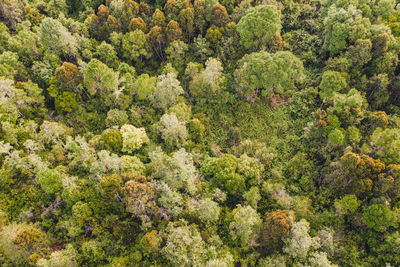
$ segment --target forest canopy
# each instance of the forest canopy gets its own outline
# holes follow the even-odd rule
[[[400,1],[393,0],[77,0],[0,0],[0,266],[74,267],[79,266],[204,266],[210,267],[257,266],[400,266]]]

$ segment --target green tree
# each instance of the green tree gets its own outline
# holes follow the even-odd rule
[[[397,227],[398,223],[398,222],[397,218],[395,214],[387,205],[379,204],[373,204],[364,209],[363,216],[365,222],[368,226],[376,231],[381,232],[386,232],[388,227]]]
[[[275,6],[269,5],[260,5],[248,9],[245,16],[241,18],[237,26],[237,30],[240,36],[240,40],[245,47],[250,50],[251,49],[258,48],[266,44],[275,33],[280,31],[281,27],[280,15],[280,11]]]
[[[390,129],[391,128],[383,129],[378,127],[371,136],[371,143],[374,148],[378,148],[376,152],[379,158],[383,161],[388,164],[392,163],[395,164],[400,164],[400,129],[396,128]]]
[[[101,148],[106,150],[118,153],[122,148],[122,136],[120,132],[118,130],[114,129],[107,129],[102,132],[101,136],[100,145]]]
[[[326,50],[332,55],[335,55],[344,50],[348,45],[348,41],[351,45],[358,39],[364,39],[368,36],[369,32],[370,22],[368,18],[363,18],[362,12],[352,5],[348,6],[347,9],[337,8],[334,4],[328,8],[328,13],[324,21],[324,25],[325,35],[323,47]]]
[[[57,170],[51,169],[45,169],[37,174],[36,179],[36,180],[40,185],[45,192],[49,194],[51,194],[60,193],[63,187],[62,184],[62,179],[61,175]]]
[[[334,204],[337,213],[343,216],[344,215],[351,214],[357,211],[358,208],[360,207],[361,203],[357,198],[356,196],[347,194],[349,195],[346,195],[342,198],[340,200],[336,200]]]
[[[331,71],[325,71],[322,76],[321,82],[319,86],[320,90],[321,89],[320,93],[319,93],[322,99],[327,100],[331,99],[333,97],[334,93],[339,92],[346,88],[347,87],[347,83],[345,79],[339,72]]]
[[[205,177],[205,178],[210,180],[213,185],[221,189],[225,190],[232,195],[236,195],[242,192],[246,189],[246,181],[244,176],[238,173],[238,160],[235,156],[228,154],[224,154],[218,158],[209,158],[203,161],[201,168],[201,172]]]
[[[105,98],[109,94],[115,92],[118,88],[118,76],[115,72],[100,61],[96,59],[92,59],[83,70],[83,84],[91,96],[92,96],[98,93]]]
[[[256,245],[256,239],[259,233],[262,221],[257,212],[252,207],[248,206],[244,206],[238,205],[237,208],[232,211],[233,216],[233,220],[229,225],[229,232],[232,239],[235,243],[241,246],[246,247],[250,247]]]
[[[261,52],[253,53],[242,58],[239,62],[239,66],[234,73],[236,90],[241,95],[245,96],[247,100],[251,100],[260,90],[262,95],[272,94],[274,92],[283,95],[289,91],[295,89],[295,82],[301,80],[304,76],[303,62],[290,52],[286,51],[280,51],[273,54],[263,51]]]
[[[136,95],[139,100],[144,100],[148,98],[156,89],[157,79],[156,77],[151,77],[147,74],[141,74],[136,80],[134,86]]]
[[[122,49],[124,57],[129,60],[136,61],[143,56],[147,56],[147,42],[145,34],[140,30],[138,29],[134,31],[126,33],[123,37],[122,40]]]

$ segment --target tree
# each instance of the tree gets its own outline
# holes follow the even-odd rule
[[[180,221],[176,222],[170,222],[167,227],[164,234],[166,241],[166,245],[162,248],[161,253],[172,265],[176,266],[180,265],[185,266],[198,266],[204,264],[206,249],[204,241],[203,241],[198,228],[195,224],[188,225],[188,223],[184,221]]]
[[[103,41],[96,49],[95,55],[100,61],[105,63],[106,65],[111,66],[115,65],[115,63],[118,59],[117,54],[113,46]]]
[[[209,58],[206,62],[206,68],[197,73],[198,74],[193,75],[192,79],[189,84],[189,88],[190,92],[193,97],[205,97],[214,94],[222,89],[225,83],[225,78],[222,72],[223,68],[221,62],[217,59],[213,58]]]
[[[353,68],[358,71],[360,71],[357,69],[362,67],[370,61],[372,56],[371,50],[372,48],[372,44],[370,40],[368,39],[364,40],[360,39],[355,42],[354,46],[350,46],[347,52],[346,58],[347,57],[352,61],[353,65],[354,66],[358,68]]]
[[[72,216],[74,219],[80,226],[84,226],[85,224],[90,222],[93,215],[93,211],[90,207],[89,204],[81,201],[79,201],[72,206]]]
[[[187,44],[180,40],[176,40],[171,43],[169,43],[169,45],[165,51],[167,55],[167,60],[172,63],[173,68],[177,70],[180,74],[184,71],[184,67],[187,60],[188,53],[189,47]]]
[[[82,81],[82,77],[79,70],[77,66],[73,64],[68,62],[64,62],[62,66],[58,67],[55,72],[55,77],[50,82],[50,86],[48,89],[49,95],[55,98],[56,109],[62,111],[70,112],[77,107],[77,100],[78,96],[81,96],[79,86]]]
[[[179,95],[183,94],[184,92],[183,88],[180,85],[179,81],[174,73],[166,73],[168,74],[163,74],[158,77],[155,91],[150,95],[150,99],[154,107],[166,110],[169,107],[177,103]]]
[[[83,83],[84,87],[88,90],[89,94],[92,96],[98,93],[104,98],[118,89],[118,76],[115,72],[100,61],[96,59],[92,59],[83,70]]]
[[[117,19],[111,14],[111,10],[107,6],[101,5],[98,8],[97,14],[91,14],[86,18],[85,23],[89,29],[89,33],[97,39],[103,41],[108,39],[111,33],[119,30],[120,25]]]
[[[383,161],[388,164],[392,163],[395,164],[400,164],[400,129],[396,128],[391,129],[389,128],[383,129],[378,127],[371,136],[371,143],[374,148],[378,148],[376,152],[379,158]]]
[[[246,181],[244,176],[238,173],[238,159],[234,156],[230,154],[224,154],[218,158],[209,158],[203,161],[201,168],[201,172],[205,177],[205,178],[209,179],[214,186],[225,190],[232,195],[236,195],[242,192],[246,189]]]
[[[159,9],[157,8],[154,12],[152,16],[151,23],[150,22],[150,27],[152,27],[159,26],[161,29],[165,27],[166,23],[165,21],[166,21],[164,13]]]
[[[83,242],[81,247],[82,253],[81,251],[81,256],[84,262],[91,262],[97,264],[101,262],[105,259],[106,255],[106,254],[103,248],[103,244],[100,242],[96,240],[95,241],[94,239]]]
[[[184,145],[188,136],[187,130],[184,122],[179,120],[174,113],[170,114],[164,114],[160,119],[160,125],[158,129],[159,133],[160,133],[162,138],[169,147],[173,148],[180,147]]]
[[[177,16],[179,11],[178,9],[176,0],[167,0],[165,4],[164,9],[163,9],[166,15],[168,20],[172,20],[176,19]]]
[[[243,175],[246,179],[248,184],[253,185],[258,185],[261,181],[262,174],[264,170],[264,167],[257,159],[247,156],[247,154],[242,154],[244,155],[241,155],[238,161],[238,172]]]
[[[398,223],[398,220],[395,213],[392,211],[390,209],[387,205],[381,204],[373,204],[364,209],[363,216],[365,222],[368,226],[376,231],[381,232],[386,232],[388,227],[397,227]]]
[[[335,165],[337,169],[331,174],[327,180],[332,188],[338,193],[353,194],[358,198],[362,200],[371,195],[373,186],[378,184],[379,177],[385,169],[385,165],[382,161],[374,159],[366,155],[359,155],[352,152],[346,152]],[[346,198],[346,202],[351,200]]]
[[[179,12],[178,19],[179,24],[182,25],[183,31],[185,32],[187,41],[190,42],[194,29],[194,17],[195,17],[193,8],[187,7],[189,8],[183,9]]]
[[[151,168],[153,177],[162,181],[166,183],[171,189],[176,190],[184,190],[189,193],[193,195],[197,190],[195,182],[198,174],[194,164],[192,155],[182,148],[175,152],[173,154],[171,157],[162,152],[160,146],[153,151],[149,154],[151,161],[150,168]]]
[[[41,231],[34,225],[23,223],[19,224],[13,223],[1,228],[0,234],[0,248],[5,258],[9,260],[8,262],[13,265],[17,265],[21,266],[26,265],[35,265],[37,261],[44,256],[48,248],[47,244],[48,240],[46,234]]]
[[[49,259],[41,258],[36,264],[40,267],[50,267],[54,266],[65,267],[75,267],[79,266],[77,260],[77,252],[70,243],[64,249],[52,252],[50,255]]]
[[[367,90],[368,102],[373,109],[377,110],[384,106],[390,98],[390,94],[388,90],[388,87],[390,83],[389,78],[387,74],[380,74],[371,78],[369,82],[367,84]]]
[[[134,86],[136,95],[139,100],[144,100],[148,98],[156,89],[157,79],[156,77],[151,77],[147,74],[141,74],[136,80]]]
[[[63,187],[62,186],[62,179],[60,174],[58,171],[51,169],[45,169],[37,174],[36,179],[36,180],[47,194],[51,194],[60,193]]]
[[[57,86],[67,91],[76,91],[77,87],[80,83],[82,78],[81,77],[80,72],[77,66],[72,63],[68,62],[63,62],[62,66],[58,67],[55,71],[55,76],[57,84]]]
[[[147,55],[147,42],[145,34],[140,29],[134,30],[136,31],[126,33],[123,37],[122,40],[122,50],[124,57],[128,59],[129,60],[135,61],[142,57]]]
[[[113,109],[112,109],[107,112],[106,124],[108,127],[117,126],[121,126],[128,123],[129,121],[128,116],[125,110]]]
[[[51,50],[56,53],[63,54],[71,56],[75,56],[77,52],[77,42],[75,38],[71,34],[59,21],[48,17],[46,17],[42,22],[40,26],[40,34],[41,32],[40,38],[43,45]]]
[[[123,141],[123,145],[122,150],[124,152],[131,153],[141,148],[143,144],[145,144],[149,142],[149,140],[147,136],[144,128],[137,128],[131,125],[127,124],[126,124],[122,126],[120,131],[122,136]]]
[[[315,249],[313,248],[318,248],[319,244],[317,243],[319,242],[318,238],[312,238],[308,233],[310,228],[309,223],[303,219],[298,222],[294,223],[290,231],[289,235],[284,238],[284,242],[285,246],[284,245],[283,251],[291,257],[296,259],[305,260],[310,250]]]
[[[159,58],[162,59],[164,58],[163,52],[165,43],[165,35],[161,27],[159,26],[155,26],[151,28],[146,37],[147,37],[147,41],[151,46],[156,53]]]
[[[123,163],[122,170],[122,174],[124,174],[128,176],[134,175],[135,176],[141,176],[145,174],[146,167],[145,166],[138,157],[134,156],[125,155],[121,157],[121,159]]]
[[[283,244],[282,238],[286,236],[289,232],[291,228],[295,221],[295,218],[293,212],[286,210],[278,210],[266,213],[264,222],[262,226],[261,235],[260,237],[261,245],[266,252],[272,252],[278,249],[282,248]]]
[[[266,44],[275,33],[280,31],[281,27],[280,15],[280,11],[274,6],[270,5],[260,5],[248,9],[245,16],[241,18],[237,26],[237,30],[240,36],[241,43],[248,49],[252,49],[261,47],[262,45]]]
[[[16,29],[17,24],[23,20],[25,2],[22,0],[5,0],[0,3],[0,16],[7,26],[14,30]]]
[[[339,92],[347,87],[347,84],[345,79],[339,72],[331,71],[325,71],[322,76],[322,79],[320,84],[319,87],[321,89],[320,93],[319,93],[322,99],[327,100],[331,99],[333,97],[334,93]]]
[[[255,245],[256,239],[259,233],[260,228],[262,221],[256,211],[252,207],[248,206],[244,206],[238,205],[237,208],[232,211],[233,216],[233,220],[229,225],[229,232],[232,239],[236,244],[245,247],[250,247]]]
[[[378,57],[383,56],[388,50],[390,46],[390,38],[389,34],[385,32],[386,33],[382,33],[373,38],[372,43],[372,52],[373,56]]]
[[[230,19],[225,7],[222,5],[218,3],[214,5],[211,12],[212,13],[211,16],[210,22],[214,25],[218,27],[224,27],[229,23]]]
[[[117,153],[121,151],[122,147],[122,137],[121,133],[118,130],[114,129],[107,129],[102,132],[100,142],[100,147],[111,152],[115,152]]]
[[[193,6],[194,6],[195,19],[194,21],[198,32],[202,34],[205,26],[206,22],[205,18],[207,10],[206,1],[204,0],[194,0]]]
[[[347,9],[337,8],[336,5],[331,5],[328,10],[328,13],[324,21],[324,25],[325,35],[324,41],[323,48],[329,52],[332,56],[337,54],[343,50],[348,46],[348,41],[352,44],[359,39],[364,39],[368,36],[369,32],[370,22],[367,18],[363,18],[362,12],[352,5],[348,6]]]
[[[220,214],[221,209],[217,203],[208,198],[204,199],[201,199],[198,204],[196,211],[200,220],[205,223],[211,223],[216,222],[219,220]]]
[[[336,211],[338,214],[343,216],[344,215],[351,214],[357,211],[358,208],[360,207],[361,203],[357,198],[356,196],[347,194],[342,198],[340,200],[336,200],[334,204]]]
[[[146,24],[143,20],[143,19],[139,17],[140,18],[132,18],[130,22],[129,27],[128,26],[129,31],[133,31],[140,30],[144,33],[145,33],[147,29],[147,25]]]
[[[215,50],[217,48],[221,41],[223,36],[219,28],[214,25],[211,26],[211,27],[207,29],[206,36],[205,36],[208,41],[212,46]]]
[[[157,207],[154,200],[155,196],[155,190],[152,184],[143,176],[134,176],[131,180],[127,181],[122,189],[123,195],[123,202],[125,203],[127,211],[139,217],[146,214],[151,214],[155,212],[154,208]]]
[[[263,51],[261,52],[253,53],[242,58],[239,62],[239,66],[234,73],[235,81],[235,86],[238,93],[246,97],[247,100],[251,100],[260,90],[262,95],[267,95],[273,93],[284,94],[290,90],[295,89],[295,82],[300,80],[304,77],[302,61],[290,52],[286,51],[279,51],[273,54]]]
[[[172,43],[174,41],[179,40],[183,40],[183,33],[177,21],[171,20],[166,27],[166,39],[168,44]]]
[[[146,253],[154,253],[158,252],[162,241],[162,239],[157,230],[153,230],[149,232],[148,232],[141,238],[140,243],[143,249]]]
[[[109,175],[105,175],[100,181],[100,186],[104,192],[106,196],[111,197],[115,197],[121,189],[123,184],[123,181],[120,175],[116,174],[107,174]]]

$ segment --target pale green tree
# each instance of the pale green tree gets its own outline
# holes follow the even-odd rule
[[[77,52],[77,42],[74,36],[57,20],[53,19],[47,16],[42,22],[40,27],[40,31],[41,35],[40,36],[41,42],[44,46],[57,53],[61,53],[74,56]]]
[[[122,150],[124,152],[131,153],[141,148],[143,144],[149,143],[149,139],[144,128],[137,128],[132,125],[126,124],[121,127],[120,131],[122,136],[123,141],[123,145]]]
[[[83,71],[83,85],[88,91],[90,95],[94,95],[98,92],[104,97],[108,94],[112,93],[118,89],[118,75],[111,69],[106,65],[100,61],[96,59],[92,59],[86,66]]]
[[[184,122],[180,121],[174,113],[170,114],[165,114],[161,117],[160,121],[160,125],[158,129],[162,139],[164,140],[166,144],[170,146],[171,148],[180,147],[184,145],[188,136],[188,133]]]
[[[193,224],[188,225],[188,223],[184,221],[177,222],[170,222],[167,227],[164,234],[166,238],[166,245],[162,248],[161,253],[172,265],[177,266],[199,266],[203,265],[205,260],[206,254],[206,245],[201,236],[199,230],[197,226]]]
[[[256,210],[255,210],[250,206],[244,206],[238,205],[237,208],[232,211],[233,215],[233,219],[229,226],[229,232],[232,239],[236,244],[246,247],[250,247],[256,245],[256,239],[259,233],[262,221],[259,215]]]
[[[178,99],[178,96],[185,92],[181,86],[179,81],[174,73],[169,73],[167,74],[163,74],[158,76],[156,88],[152,94],[150,95],[150,99],[154,107],[159,108],[164,110],[173,105],[177,103]]]

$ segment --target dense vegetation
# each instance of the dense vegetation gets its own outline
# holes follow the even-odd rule
[[[188,0],[23,0],[0,0],[0,266],[214,266],[400,266],[400,7],[394,0]]]

